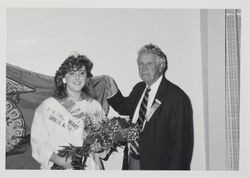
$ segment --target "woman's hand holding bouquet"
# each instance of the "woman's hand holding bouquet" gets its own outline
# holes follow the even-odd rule
[[[85,138],[81,147],[77,147],[73,145],[67,146],[63,146],[62,145],[63,149],[59,150],[58,156],[63,157],[63,159],[72,159],[72,164],[73,169],[84,169],[86,165],[85,165],[87,158],[91,152],[101,155],[99,157],[103,158],[106,157],[107,153],[116,150],[116,146],[121,146],[125,143],[136,139],[139,135],[139,126],[134,124],[130,124],[122,118],[117,117],[110,119],[104,118],[100,118],[96,119],[96,115],[89,115],[85,118],[85,132],[87,131],[88,134]],[[65,167],[54,164],[51,169],[65,169]],[[97,115],[99,117],[101,115]]]

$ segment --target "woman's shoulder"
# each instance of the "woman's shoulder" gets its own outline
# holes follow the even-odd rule
[[[57,100],[53,97],[49,97],[45,99],[44,99],[41,104],[49,104],[56,101]]]
[[[53,103],[57,100],[53,97],[49,97],[45,99],[44,99],[41,103],[36,109],[36,110],[40,110],[45,108],[51,105],[53,105]]]
[[[96,101],[98,100],[91,98],[86,99],[82,100],[84,101],[83,106],[85,106],[84,109],[85,107],[85,111],[90,112],[104,112],[102,106],[99,101]]]
[[[101,106],[100,102],[95,99],[91,98],[86,98],[84,101],[91,105],[99,106],[100,105]]]

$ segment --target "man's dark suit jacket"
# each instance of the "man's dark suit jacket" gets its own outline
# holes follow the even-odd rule
[[[190,165],[192,157],[193,147],[193,116],[191,103],[189,98],[184,91],[163,77],[157,92],[154,102],[157,98],[161,103],[145,126],[141,134],[139,151],[140,153],[140,165],[142,170],[190,170]],[[123,97],[120,91],[107,101],[120,115],[129,115],[132,119],[138,103],[146,86],[145,82],[141,82],[136,84],[128,97]],[[126,147],[124,151],[123,169],[128,169],[128,148]]]

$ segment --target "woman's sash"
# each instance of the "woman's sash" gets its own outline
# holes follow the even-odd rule
[[[81,124],[78,123],[80,122],[76,122],[76,121],[69,111],[58,101],[54,98],[51,97],[49,101],[48,99],[48,106],[46,109],[48,113],[48,119],[50,120],[59,127],[63,128],[69,131],[69,132],[73,132],[77,130],[82,129]],[[80,123],[82,123],[81,121]]]

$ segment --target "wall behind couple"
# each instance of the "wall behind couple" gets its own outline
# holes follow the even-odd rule
[[[27,9],[23,8],[9,8],[7,12],[7,62],[14,65],[33,71],[44,74],[53,76],[61,63],[71,52],[75,51],[86,55],[94,62],[93,75],[110,75],[115,79],[121,91],[126,95],[130,92],[135,83],[140,80],[136,64],[137,50],[143,45],[151,42],[158,45],[167,54],[169,63],[169,68],[166,74],[167,78],[181,87],[190,96],[194,112],[194,125],[195,141],[193,159],[191,167],[196,170],[200,170],[205,169],[205,150],[204,131],[203,108],[201,56],[200,21],[200,10],[156,9],[61,9],[31,8]],[[105,162],[106,169],[120,169],[122,162],[122,148],[118,152],[111,156],[109,161]],[[110,116],[117,114],[111,109]]]

